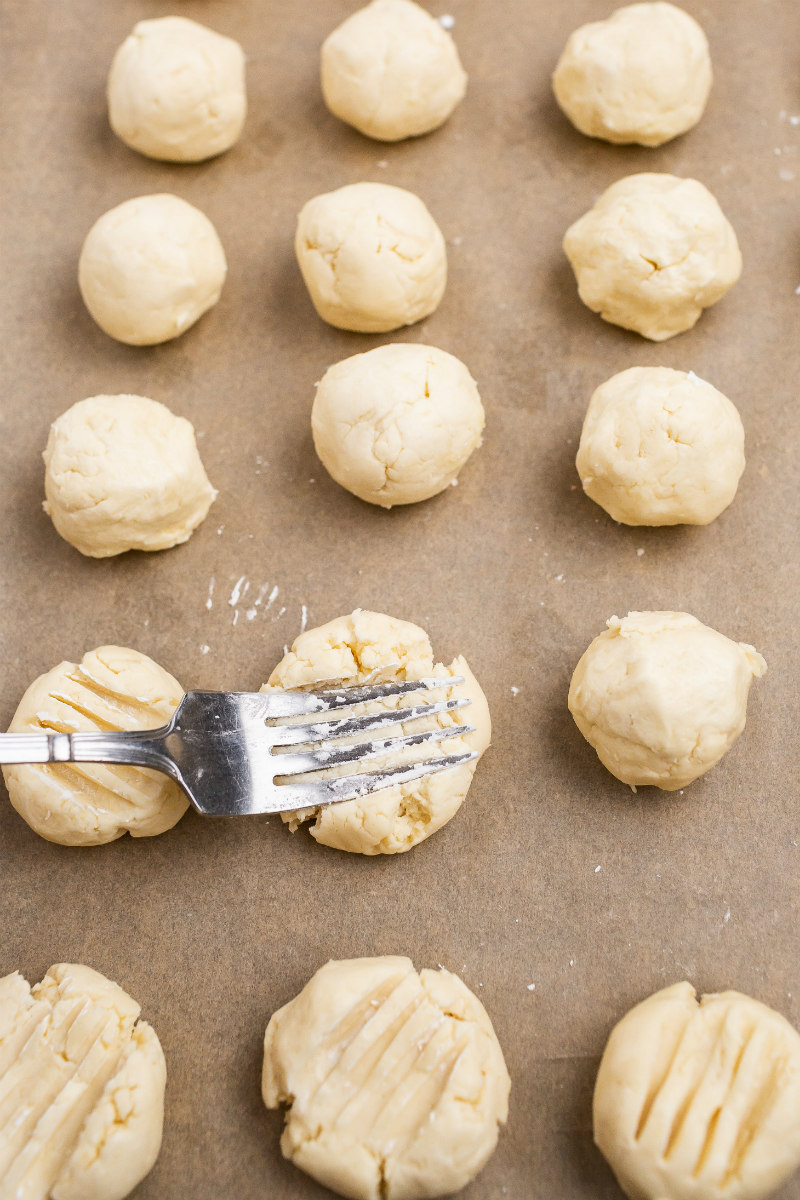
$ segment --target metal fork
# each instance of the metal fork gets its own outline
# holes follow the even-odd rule
[[[291,782],[294,777],[335,768],[350,768],[372,758],[456,738],[474,731],[468,724],[336,746],[328,743],[462,708],[471,702],[465,697],[306,724],[267,722],[347,709],[362,703],[429,690],[443,690],[464,682],[463,677],[446,677],[354,687],[343,686],[316,692],[282,691],[263,693],[187,692],[169,723],[159,729],[96,733],[9,733],[0,735],[1,764],[86,762],[124,764],[157,769],[177,781],[198,813],[213,816],[277,813],[345,801],[464,764],[478,757],[476,750],[390,768],[302,782]],[[279,748],[322,743],[318,748],[284,753]]]

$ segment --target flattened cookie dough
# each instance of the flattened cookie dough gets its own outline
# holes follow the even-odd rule
[[[73,405],[52,424],[45,453],[45,508],[60,535],[88,557],[106,557],[134,549],[155,552],[185,542],[206,516],[216,494],[207,477],[198,452],[192,425],[156,401],[136,395],[94,396]]]
[[[354,1200],[418,1200],[452,1194],[466,1185],[484,1166],[496,1147],[499,1126],[506,1122],[510,1084],[502,1052],[485,1009],[458,977],[443,969],[417,972],[408,958],[391,956],[330,962],[318,971],[298,996],[273,1015],[266,1030],[262,1090],[268,1108],[290,1103],[281,1144],[282,1154],[328,1188]]]
[[[12,1200],[123,1200],[152,1168],[159,1153],[162,1137],[166,1067],[162,1049],[153,1028],[139,1018],[140,1006],[118,986],[87,966],[57,963],[33,989],[16,971],[0,980],[0,1198]]]
[[[582,133],[614,143],[637,143],[654,148],[690,129],[700,120],[708,100],[713,78],[707,38],[699,24],[686,12],[672,4],[660,1],[653,3],[635,3],[616,10],[609,18],[582,26],[570,36],[553,75],[554,92],[561,109]]]
[[[370,137],[390,142],[430,132],[444,123],[464,96],[468,82],[451,35],[427,11],[411,0],[376,0],[351,15],[327,37],[321,52],[321,80],[324,100],[332,113]]]
[[[359,610],[299,635],[262,690],[338,682],[349,684],[442,677],[462,676],[466,682],[442,692],[427,691],[425,702],[464,696],[472,701],[466,710],[453,710],[404,726],[406,732],[420,732],[429,728],[448,728],[469,723],[475,730],[469,734],[424,746],[424,758],[476,750],[481,754],[490,743],[491,723],[485,696],[463,657],[459,656],[448,666],[435,662],[430,642],[424,631],[411,623],[373,612]],[[467,794],[478,761],[386,789],[359,799],[281,815],[293,830],[312,819],[311,834],[319,843],[337,849],[370,855],[405,852],[437,831],[456,814]],[[356,707],[355,714],[408,705],[402,696]],[[374,760],[379,770],[384,760]]]
[[[226,257],[213,224],[202,212],[173,194],[157,194],[133,198],[104,213],[90,229],[80,253],[78,281],[82,297],[93,319],[109,336],[130,345],[153,345],[177,338],[218,302],[227,271]]]
[[[179,786],[162,772],[130,766],[62,763],[58,764],[4,766],[2,770],[13,807],[35,831],[50,842],[84,846],[107,843],[129,832],[134,837],[157,835],[173,827],[186,811],[189,804]],[[147,656],[130,649],[106,645],[86,654],[80,664],[64,662],[40,677],[27,689],[12,719],[8,732],[93,732],[157,728],[169,722],[184,693],[177,681]]]
[[[583,426],[576,464],[585,493],[615,520],[633,526],[687,524],[705,525],[714,520],[733,501],[744,466],[744,431],[738,411],[728,398],[697,375],[662,367],[634,367],[617,374],[596,389],[591,398]]]
[[[387,508],[429,499],[450,485],[475,448],[480,445],[485,416],[478,389],[463,362],[442,350],[420,344],[392,344],[346,359],[328,369],[318,386],[311,417],[314,446],[326,469],[337,482],[367,502]]]
[[[646,173],[627,176],[608,188],[589,211],[568,229],[562,245],[575,273],[582,302],[608,322],[630,329],[653,341],[661,342],[693,327],[705,309],[720,300],[741,276],[742,260],[736,236],[712,194],[699,181],[666,174]]]
[[[698,997],[688,981],[658,991],[630,1011],[613,1030],[602,1058],[594,1094],[594,1138],[631,1200],[760,1200],[771,1193],[800,1165],[800,1035],[781,1015],[754,999],[734,991]]]
[[[361,332],[388,332],[419,321],[437,309],[444,293],[447,273],[446,248],[442,233],[421,199],[413,193],[391,185],[360,182],[314,197],[299,213],[295,242],[296,256],[312,302],[321,319],[339,328]]]
[[[571,681],[568,703],[575,723],[613,776],[631,786],[653,785],[667,791],[679,790],[712,768],[727,752],[745,727],[747,700],[751,682],[766,672],[766,662],[751,645],[732,641],[685,612],[630,612],[626,618],[610,617],[607,630],[594,639],[578,663]]]
[[[240,44],[194,21],[177,15],[140,21],[114,55],[107,86],[110,124],[118,137],[132,148],[152,158],[176,162],[199,162],[223,153],[239,139],[246,115],[245,58]]]

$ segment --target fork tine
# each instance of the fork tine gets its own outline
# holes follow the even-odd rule
[[[325,747],[306,753],[281,754],[274,756],[276,778],[295,775],[338,766],[348,766],[364,759],[399,751],[430,743],[434,743],[464,736],[474,731],[474,726],[463,725],[444,729],[438,728],[419,733],[332,748]]]
[[[327,740],[365,733],[390,725],[427,717],[461,708],[470,703],[469,698],[461,697],[426,705],[419,705],[406,709],[392,709],[351,718],[344,718],[307,725],[288,725],[271,727],[270,732],[273,745],[290,745]]]
[[[456,768],[478,758],[478,750],[374,773],[364,773],[328,780],[290,785],[281,785],[275,789],[270,799],[262,805],[256,800],[249,812],[282,812],[325,805],[357,798],[425,776]]]
[[[251,693],[253,716],[259,716],[263,710],[264,719],[270,719],[311,714],[349,707],[362,703],[424,690],[448,689],[465,682],[462,676],[444,676],[408,681],[392,681],[373,685],[351,686],[346,683],[314,692],[293,690],[257,693]]]

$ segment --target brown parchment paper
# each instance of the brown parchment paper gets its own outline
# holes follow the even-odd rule
[[[591,1140],[590,1098],[597,1063],[611,1025],[638,999],[684,977],[705,991],[737,987],[800,1022],[797,697],[798,341],[800,266],[800,15],[794,0],[683,0],[709,33],[717,81],[704,119],[696,130],[657,151],[614,147],[579,136],[556,109],[548,77],[570,30],[611,10],[609,0],[446,0],[431,10],[449,13],[470,81],[468,98],[440,132],[393,147],[367,140],[329,116],[318,92],[318,48],[327,31],[358,6],[353,0],[176,0],[171,8],[237,38],[247,50],[250,112],[242,143],[221,159],[197,166],[162,165],[131,152],[107,128],[103,83],[113,51],[137,20],[172,11],[154,0],[3,0],[3,386],[0,437],[2,729],[34,676],[107,641],[147,652],[189,688],[257,689],[299,631],[361,605],[421,623],[442,660],[463,652],[489,696],[495,734],[463,809],[442,831],[405,856],[371,859],[334,852],[270,819],[206,822],[191,813],[165,836],[80,850],[46,844],[0,799],[0,975],[16,969],[36,981],[53,961],[86,961],[131,991],[163,1041],[169,1069],[164,1149],[135,1200],[310,1199],[329,1194],[280,1157],[281,1116],[265,1113],[260,1097],[261,1040],[267,1020],[327,958],[405,952],[419,965],[451,967],[480,995],[493,1020],[513,1078],[510,1122],[490,1163],[465,1198],[607,1198],[621,1194]],[[337,332],[315,317],[292,256],[295,213],[313,194],[362,179],[392,182],[421,194],[447,238],[451,278],[439,312],[394,339],[435,344],[463,358],[479,383],[488,415],[484,444],[446,495],[386,513],[357,501],[329,479],[313,453],[308,419],[316,381],[333,361],[392,339]],[[565,709],[569,674],[610,615],[638,608],[680,608],[764,653],[770,672],[753,687],[746,732],[718,768],[680,795],[645,789],[635,796],[604,771]],[[145,393],[192,419],[219,500],[188,545],[162,553],[91,562],[60,540],[42,510],[44,446],[50,421],[78,399],[102,392]],[[709,528],[619,528],[582,494],[572,462],[589,393],[614,372],[640,363],[694,370],[734,399],[746,424],[748,465],[733,507]],[[738,233],[746,265],[741,283],[691,331],[659,347],[602,322],[582,306],[560,245],[564,230],[611,181],[642,169],[696,176],[712,189]],[[82,239],[100,213],[131,196],[172,190],[210,215],[228,252],[229,276],[220,305],[181,339],[142,350],[114,343],[92,323],[77,294],[76,265]],[[248,601],[268,583],[278,597],[248,620]],[[228,601],[242,576],[250,591],[238,606]],[[779,1195],[800,1198],[797,1177]]]

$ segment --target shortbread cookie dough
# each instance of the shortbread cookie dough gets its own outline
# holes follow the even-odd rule
[[[734,642],[684,612],[630,612],[626,618],[610,617],[607,630],[594,639],[579,662],[572,677],[568,703],[577,726],[613,776],[632,786],[653,785],[668,791],[682,788],[712,768],[725,754],[745,727],[747,699],[752,679],[763,676],[767,664],[751,645]]]
[[[50,968],[41,983],[31,987],[17,971],[0,979],[0,1196],[13,1200],[123,1200],[150,1171],[159,1153],[162,1137],[166,1068],[162,1048],[151,1025],[139,1020],[140,1006],[118,986],[88,966],[61,963]]]
[[[631,525],[709,524],[733,501],[744,466],[744,431],[738,411],[727,397],[696,375],[662,367],[635,367],[621,372],[602,384],[593,394],[584,421],[576,465],[585,492],[619,522]]]
[[[245,58],[240,44],[190,19],[175,16],[140,21],[116,52],[109,74],[107,89],[110,123],[115,133],[132,148],[152,158],[176,162],[199,162],[224,152],[238,140],[246,117]]]
[[[698,181],[665,174],[644,173],[625,177],[607,189],[589,212],[567,229],[563,247],[574,271],[582,301],[606,321],[637,332],[652,341],[663,341],[693,327],[704,309],[718,302],[739,278],[743,266],[736,236],[712,194]]]
[[[330,367],[319,383],[311,418],[315,450],[328,471],[337,482],[364,500],[386,508],[427,499],[449,486],[480,441],[484,425],[484,411],[476,385],[462,361],[441,350],[420,344],[391,344],[349,358]]]
[[[455,674],[466,679],[462,685],[426,692],[424,703],[462,696],[470,698],[471,705],[403,726],[408,733],[438,727],[445,729],[465,724],[475,727],[473,733],[424,746],[423,759],[478,750],[481,754],[490,743],[491,723],[485,696],[463,657],[459,656],[448,667],[435,662],[428,635],[416,625],[374,612],[359,610],[299,635],[262,690],[339,683],[377,683],[397,679],[415,680],[431,676],[447,679]],[[318,842],[332,848],[369,855],[403,853],[430,836],[454,816],[467,794],[478,759],[465,765],[379,791],[358,799],[282,815],[293,831],[306,821],[315,820],[309,831]],[[357,707],[354,713],[379,711],[383,708],[408,707],[409,700],[400,696]],[[397,763],[376,759],[376,769]]]
[[[53,843],[87,846],[107,843],[129,832],[133,837],[159,835],[176,824],[189,805],[178,785],[162,772],[130,766],[64,763],[60,764],[3,766],[2,770],[12,805],[34,831]],[[27,689],[10,724],[9,732],[97,732],[157,728],[169,722],[184,693],[177,681],[148,657],[133,650],[106,645],[85,655],[80,664],[64,662],[40,677]]]
[[[314,975],[298,996],[273,1015],[266,1029],[262,1089],[267,1108],[289,1104],[281,1146],[283,1154],[320,1183],[353,1200],[422,1200],[458,1192],[483,1168],[496,1147],[499,1126],[506,1122],[510,1082],[499,1043],[485,1009],[459,978],[444,969],[416,971],[409,958],[388,956],[329,962]]]
[[[164,405],[139,395],[96,396],[76,403],[52,424],[45,453],[45,507],[60,535],[88,557],[107,557],[132,549],[151,551],[167,548],[186,541],[207,514],[216,494],[203,468],[190,422],[171,413]]]
[[[637,143],[654,148],[694,127],[703,115],[712,84],[712,70],[707,40],[701,27],[687,12],[667,2],[630,4],[617,10],[609,18],[582,26],[570,36],[553,75],[553,87],[560,107],[580,132],[615,143]]]
[[[385,332],[415,323],[436,310],[445,290],[447,269],[444,237],[423,202],[415,194],[395,186],[362,182],[319,195],[306,204],[299,214],[295,244],[297,260],[314,306],[322,319],[339,328],[363,332]]]
[[[119,341],[134,345],[150,345],[165,342],[182,334],[219,300],[227,269],[224,251],[212,223],[202,212],[173,194],[155,194],[129,200],[103,214],[88,233],[79,258],[79,286],[90,315],[105,332]]]
[[[424,9],[410,0],[375,0],[349,17],[329,35],[321,49],[321,82],[325,102],[332,113],[370,137],[390,142],[431,132],[446,121],[465,94],[467,78],[451,35]]]
[[[800,1163],[800,1036],[782,1015],[746,995],[733,991],[697,997],[694,987],[685,981],[659,991],[632,1009],[613,1030],[601,1062],[594,1095],[594,1138],[631,1200],[759,1200],[774,1191]]]

